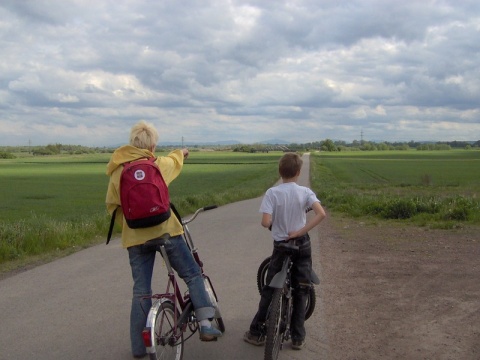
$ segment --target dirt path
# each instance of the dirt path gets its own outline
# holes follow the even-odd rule
[[[329,359],[480,359],[480,253],[479,229],[441,231],[389,225],[374,226],[351,220],[329,218],[322,225],[320,231],[320,259],[322,271],[322,292],[329,344]]]

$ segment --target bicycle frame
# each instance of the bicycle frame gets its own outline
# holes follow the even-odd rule
[[[151,330],[154,326],[158,312],[163,307],[165,303],[169,303],[173,304],[174,312],[174,317],[172,327],[174,330],[172,337],[169,341],[171,345],[176,344],[186,329],[187,324],[190,322],[196,324],[193,320],[189,318],[193,308],[189,295],[183,296],[173,269],[170,263],[164,246],[160,244],[160,251],[164,260],[168,273],[167,287],[164,293],[151,295],[151,298],[158,300],[153,303],[148,315],[147,320],[146,328],[143,333],[144,340],[147,347],[147,352],[150,352],[155,343],[155,333]],[[194,332],[198,329],[191,327],[192,332]]]
[[[198,329],[198,325],[196,320],[192,302],[188,292],[183,296],[177,278],[168,258],[165,247],[165,242],[169,237],[156,239],[151,241],[151,246],[158,246],[168,272],[168,279],[165,293],[155,294],[150,297],[155,300],[148,314],[146,326],[142,334],[148,353],[152,355],[156,352],[155,346],[160,344],[161,346],[169,345],[173,346],[180,345],[195,333]],[[210,279],[204,272],[203,265],[193,241],[190,231],[187,224],[194,220],[200,212],[216,208],[216,206],[209,206],[197,210],[192,217],[185,219],[180,219],[184,229],[184,239],[195,261],[200,266],[202,277],[204,278],[205,286],[216,312],[215,317],[221,331],[226,331],[223,322],[217,303],[217,297]],[[167,337],[158,339],[155,333],[155,324],[159,311],[165,310],[165,307],[173,308],[173,319],[169,324],[171,327],[171,331]],[[188,326],[192,334],[183,340],[183,334],[187,329]]]
[[[269,360],[277,359],[278,353],[283,347],[283,343],[290,338],[290,322],[292,314],[292,304],[291,271],[292,263],[291,254],[300,248],[293,243],[287,242],[279,245],[284,252],[284,258],[281,270],[274,275],[268,286],[275,289],[269,309],[266,322],[266,335],[265,358]]]
[[[274,277],[270,283],[269,286],[273,288],[282,289],[283,287],[283,296],[286,300],[285,304],[285,312],[281,312],[285,314],[285,328],[282,332],[282,344],[284,340],[288,340],[290,323],[292,308],[292,294],[291,281],[290,277],[291,273],[290,271],[292,264],[291,255],[287,254],[282,266],[282,268]]]

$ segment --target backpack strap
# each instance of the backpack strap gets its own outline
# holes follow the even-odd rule
[[[170,202],[170,207],[172,211],[181,224],[183,225],[182,223],[182,219],[178,211],[172,202],[171,204]]]
[[[116,216],[116,213],[118,209],[118,207],[113,211],[111,219],[110,224],[109,230],[106,243],[108,245],[110,241],[112,234],[115,220]]]
[[[118,207],[113,211],[111,219],[108,233],[107,238],[106,244],[108,245],[111,239],[111,238],[113,231],[114,224],[116,216],[116,213],[118,209]],[[181,217],[177,210],[173,204],[174,203],[170,203],[170,207],[172,211],[179,221],[182,223]]]

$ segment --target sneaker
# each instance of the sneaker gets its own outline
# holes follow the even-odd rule
[[[208,327],[204,326],[200,326],[200,340],[203,341],[216,341],[218,337],[221,337],[222,335],[221,331],[212,326]]]
[[[292,349],[296,350],[300,350],[304,347],[305,343],[305,340],[292,340]]]
[[[261,336],[256,336],[251,334],[250,331],[247,331],[244,335],[243,339],[248,343],[258,346],[261,346],[265,344],[265,337],[260,335]]]

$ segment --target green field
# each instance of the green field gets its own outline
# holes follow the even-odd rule
[[[480,151],[453,150],[451,151],[405,151],[325,153],[316,153],[312,158],[312,187],[322,199],[325,206],[332,210],[356,217],[364,216],[382,219],[399,219],[413,222],[419,225],[446,228],[458,227],[467,224],[478,224],[480,220],[479,196],[480,192]]]
[[[311,153],[311,185],[329,212],[352,217],[360,217],[377,221],[398,221],[424,226],[448,229],[480,224],[480,151],[451,150],[447,151],[392,151]],[[2,192],[0,207],[0,271],[40,257],[61,255],[100,241],[104,241],[109,222],[104,203],[108,180],[105,171],[110,154],[91,154],[37,157],[26,156],[0,161],[0,187]],[[191,152],[182,173],[170,186],[171,199],[184,216],[201,206],[215,204],[219,205],[259,196],[278,180],[278,160],[283,153],[275,152],[258,154],[226,152]]]
[[[29,218],[33,215],[40,215],[54,218],[58,220],[73,220],[79,217],[105,213],[105,195],[109,179],[105,174],[106,166],[110,155],[106,154],[47,157],[35,157],[0,161],[0,185],[2,189],[2,201],[0,205],[0,214],[2,221],[16,221]],[[171,185],[170,192],[172,200],[182,212],[189,212],[207,203],[193,200],[199,198],[204,201],[225,204],[225,199],[234,198],[239,199],[257,196],[278,178],[277,163],[281,153],[258,154],[203,152],[192,152],[185,164],[181,174]]]
[[[0,205],[0,263],[54,251],[58,251],[86,246],[94,241],[98,241],[97,236],[104,238],[108,229],[109,219],[105,209],[105,196],[109,178],[104,174],[110,154],[77,155],[76,156],[26,157],[10,160],[0,160],[0,187],[2,191],[2,201]],[[191,152],[180,176],[171,184],[170,191],[171,199],[182,214],[188,214],[199,207],[214,204],[221,205],[231,202],[259,196],[270,186],[278,180],[277,163],[282,153],[257,154],[224,152]]]

